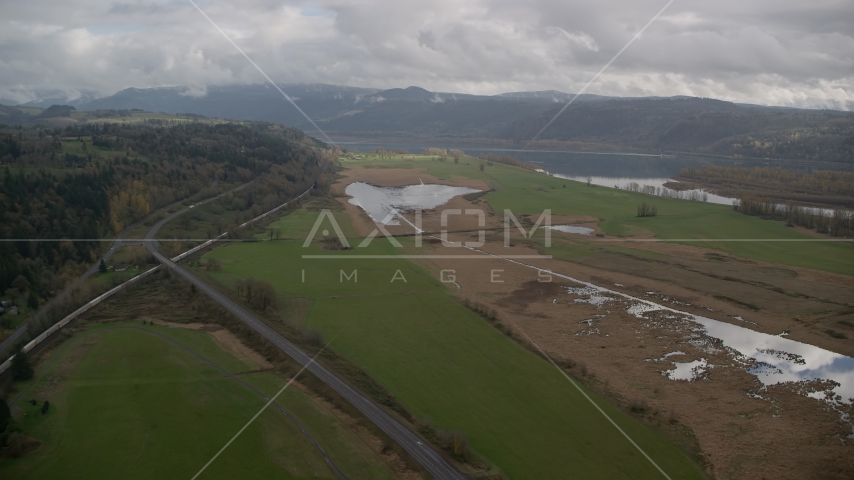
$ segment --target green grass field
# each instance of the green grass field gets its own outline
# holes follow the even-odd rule
[[[718,250],[750,259],[820,270],[854,276],[854,245],[850,242],[815,241],[816,237],[798,232],[779,221],[765,220],[736,212],[729,206],[652,196],[604,187],[589,187],[582,183],[548,176],[500,164],[485,167],[481,173],[478,159],[462,160],[460,164],[434,161],[431,157],[417,156],[415,161],[398,158],[381,159],[372,156],[359,161],[345,160],[344,165],[369,165],[406,168],[419,167],[440,179],[460,177],[484,180],[496,190],[484,196],[496,213],[509,209],[517,216],[528,214],[540,215],[547,208],[554,215],[590,215],[601,219],[599,226],[606,234],[622,236],[652,236],[658,239],[690,240],[677,242]],[[636,218],[636,207],[643,201],[658,206],[659,216]],[[727,239],[765,240],[729,242],[723,241]],[[710,239],[697,242],[692,239]]]
[[[307,210],[305,209],[294,210],[286,211],[286,216],[273,221],[263,228],[263,232],[255,234],[254,237],[260,239],[270,239],[269,230],[277,231],[281,240],[289,239],[303,241],[316,221],[318,214],[318,209]],[[342,230],[344,236],[348,238],[354,238],[356,235],[344,212],[336,211],[331,212]]]
[[[387,388],[417,417],[428,417],[441,429],[462,431],[469,439],[472,447],[511,479],[578,478],[661,478],[661,474],[597,411],[554,367],[513,342],[449,296],[439,280],[406,260],[323,260],[301,259],[302,254],[336,254],[314,246],[304,249],[301,241],[271,241],[222,247],[204,256],[219,260],[222,269],[212,275],[225,286],[232,286],[235,279],[250,277],[270,281],[281,295],[311,298],[312,305],[305,326],[320,329],[333,348],[360,366]],[[701,470],[684,452],[655,432],[609,405],[606,401],[588,392],[617,421],[672,478],[702,478]],[[305,214],[291,214],[277,222],[289,237],[303,238],[313,222],[306,221]],[[360,254],[389,254],[393,249],[381,238]],[[357,270],[356,281],[342,279],[342,271],[348,275]],[[407,281],[390,281],[399,269]]]
[[[66,362],[80,356],[72,370],[55,366],[31,392],[38,399],[43,387],[52,391],[50,412],[43,416],[25,400],[18,405],[28,413],[23,422],[25,433],[44,442],[41,448],[18,459],[0,462],[0,478],[191,478],[264,404],[259,397],[172,343],[138,330],[99,327],[69,339],[68,349],[57,350]],[[290,421],[273,409],[266,410],[199,478],[336,478],[316,449]],[[342,471],[353,478],[394,478],[384,463],[348,429],[298,389],[289,389],[278,399],[321,443]],[[245,371],[251,367],[224,351],[204,332],[146,326],[181,342],[231,372]],[[270,396],[286,382],[268,372],[241,377]]]

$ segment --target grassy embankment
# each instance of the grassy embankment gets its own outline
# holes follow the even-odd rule
[[[272,241],[224,246],[206,255],[204,259],[218,259],[222,270],[209,273],[227,288],[237,279],[250,277],[271,282],[282,297],[308,299],[312,304],[302,327],[320,329],[336,350],[363,368],[391,392],[417,418],[429,418],[437,428],[465,433],[473,448],[510,478],[660,478],[660,474],[637,450],[553,367],[499,332],[481,318],[455,301],[437,279],[409,261],[400,260],[323,260],[301,259],[302,254],[336,254],[315,245],[304,250],[301,245],[317,214],[306,210],[293,212],[273,224],[291,241]],[[674,444],[588,391],[601,407],[673,478],[701,478],[701,469]],[[380,238],[359,254],[390,254],[394,250]],[[357,269],[357,281],[341,280],[341,270],[348,274]],[[390,282],[398,269],[408,281]],[[344,215],[337,217],[347,233],[351,230]]]
[[[61,356],[56,364],[47,363],[37,371],[37,377],[45,367],[51,369],[18,405],[28,414],[23,421],[24,432],[44,443],[39,449],[17,459],[0,462],[0,476],[7,478],[190,478],[265,404],[262,399],[176,345],[142,331],[114,328],[123,325],[141,326],[138,322],[93,326],[69,339],[52,354]],[[290,421],[270,407],[205,471],[204,478],[336,478],[318,451]],[[352,478],[394,478],[386,464],[346,426],[317,401],[297,388],[289,388],[278,399],[316,438],[343,472]],[[224,351],[206,332],[146,325],[146,329],[171,337],[233,373],[257,369],[257,364]],[[288,380],[270,371],[241,375],[242,379],[270,396]],[[51,406],[46,416],[39,413],[40,405],[29,405],[28,398],[49,399]]]

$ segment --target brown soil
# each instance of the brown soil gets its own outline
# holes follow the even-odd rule
[[[849,277],[797,267],[785,266],[745,259],[705,248],[659,242],[597,241],[604,244],[658,253],[669,257],[653,259],[618,253],[603,252],[589,257],[575,259],[573,264],[593,267],[598,273],[587,269],[589,279],[606,287],[615,283],[627,285],[616,289],[635,294],[652,288],[667,295],[685,299],[700,309],[693,312],[710,314],[707,307],[718,313],[712,318],[743,326],[734,316],[739,316],[754,323],[750,328],[770,334],[778,334],[788,329],[790,338],[854,357],[854,342],[832,338],[824,332],[828,327],[851,333],[854,329],[844,324],[854,322],[854,285]]]
[[[818,401],[797,393],[798,385],[782,385],[763,391],[761,384],[712,339],[695,334],[689,323],[674,319],[642,320],[625,312],[625,306],[615,301],[601,307],[577,302],[563,287],[578,285],[556,279],[551,283],[538,283],[537,271],[498,259],[490,260],[432,260],[441,268],[455,270],[460,296],[496,309],[501,322],[514,331],[527,336],[553,358],[579,363],[571,372],[624,405],[631,402],[648,404],[645,420],[654,425],[669,421],[670,412],[693,432],[711,472],[716,478],[808,478],[816,471],[828,472],[826,478],[847,478],[854,473],[854,447],[844,441],[851,428],[841,422],[839,414]],[[637,296],[653,291],[657,292],[649,298],[660,301],[662,296],[693,304],[677,308],[736,323],[728,314],[742,313],[747,318],[765,321],[749,327],[776,333],[772,315],[748,314],[730,304],[670,283],[561,261],[541,260],[539,264],[554,271]],[[705,358],[713,366],[700,381],[669,381],[661,372],[672,368],[670,361],[658,361],[664,354],[679,350],[687,353],[673,360],[684,362]],[[535,254],[533,250],[514,246],[512,254]],[[452,249],[437,245],[434,253],[443,253]],[[492,272],[502,283],[491,283]]]

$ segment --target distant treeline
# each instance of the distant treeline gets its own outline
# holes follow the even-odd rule
[[[743,196],[734,205],[735,210],[745,214],[786,221],[787,226],[800,226],[833,236],[854,236],[854,212],[846,210],[836,209],[831,213],[824,209],[809,207],[797,206],[792,203],[781,204],[772,199],[750,196]]]
[[[530,170],[537,170],[542,168],[536,165],[520,161],[514,157],[502,156],[490,153],[485,154],[480,154],[477,158],[488,165],[495,163],[500,163]],[[452,149],[448,150],[439,148],[427,148],[423,154],[437,156],[442,161],[449,157],[454,158],[455,162],[464,157],[475,158],[468,155],[463,151],[458,149]]]
[[[691,167],[683,169],[678,178],[694,181],[708,187],[712,187],[719,194],[737,198],[746,195],[759,196],[784,202],[788,201],[850,207],[854,206],[854,172],[827,171],[799,172],[778,167],[770,168],[749,168],[714,166],[707,165],[700,167]]]
[[[515,158],[506,156],[501,156],[490,153],[485,154],[480,154],[478,158],[489,163],[500,163],[518,167],[530,170],[537,170],[542,168],[534,164],[523,162]]]
[[[382,147],[376,149],[373,153],[377,155],[382,158],[401,155],[405,155],[409,153],[408,150],[400,149],[389,149]]]
[[[139,109],[131,109],[129,110],[125,109],[115,110],[111,109],[109,110],[100,110],[92,112],[91,115],[97,118],[129,117],[138,112],[143,112]]]

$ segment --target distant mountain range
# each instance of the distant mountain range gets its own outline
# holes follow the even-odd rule
[[[420,134],[440,134],[470,138],[472,130],[491,130],[496,119],[493,115],[497,113],[505,120],[545,111],[571,99],[573,95],[556,91],[507,93],[495,96],[431,92],[419,87],[397,88],[385,90],[318,84],[285,86],[284,90],[322,129],[337,133]],[[276,122],[307,129],[312,128],[302,115],[288,103],[276,89],[267,85],[211,87],[202,93],[182,86],[145,89],[129,88],[107,97],[94,99],[89,94],[72,101],[62,101],[54,95],[22,106],[46,108],[55,104],[68,104],[80,110],[117,110],[138,108],[149,111],[171,113],[190,113],[212,117]],[[432,117],[445,115],[472,108],[477,110],[468,122],[480,122],[482,126],[468,125],[449,119],[438,123],[449,123],[444,127],[438,124],[435,118],[423,119],[432,126],[420,125],[418,119],[410,119],[404,130],[387,124],[398,124],[402,118],[416,113]],[[610,98],[596,95],[581,95],[576,102]],[[369,117],[376,115],[390,117],[364,122]],[[452,103],[463,108],[449,108]],[[453,130],[464,129],[455,135]],[[373,110],[379,111],[362,115]]]
[[[593,150],[616,150],[660,153],[685,152],[766,158],[787,158],[854,163],[854,112],[811,110],[739,104],[717,100],[683,96],[631,98],[583,94],[546,129],[532,148],[571,148]],[[436,92],[414,87],[384,90],[319,84],[284,86],[284,91],[332,138],[391,139],[446,139],[455,141],[490,142],[512,146],[525,146],[574,95],[558,91],[514,92],[491,96]],[[60,102],[54,97],[22,106],[45,108],[57,103],[69,104],[79,110],[128,110],[133,108],[174,114],[189,113],[211,117],[274,122],[300,128],[313,135],[317,135],[310,123],[273,88],[266,85],[208,87],[203,93],[183,86],[145,89],[129,88],[110,96],[96,99],[87,94],[74,101]]]

